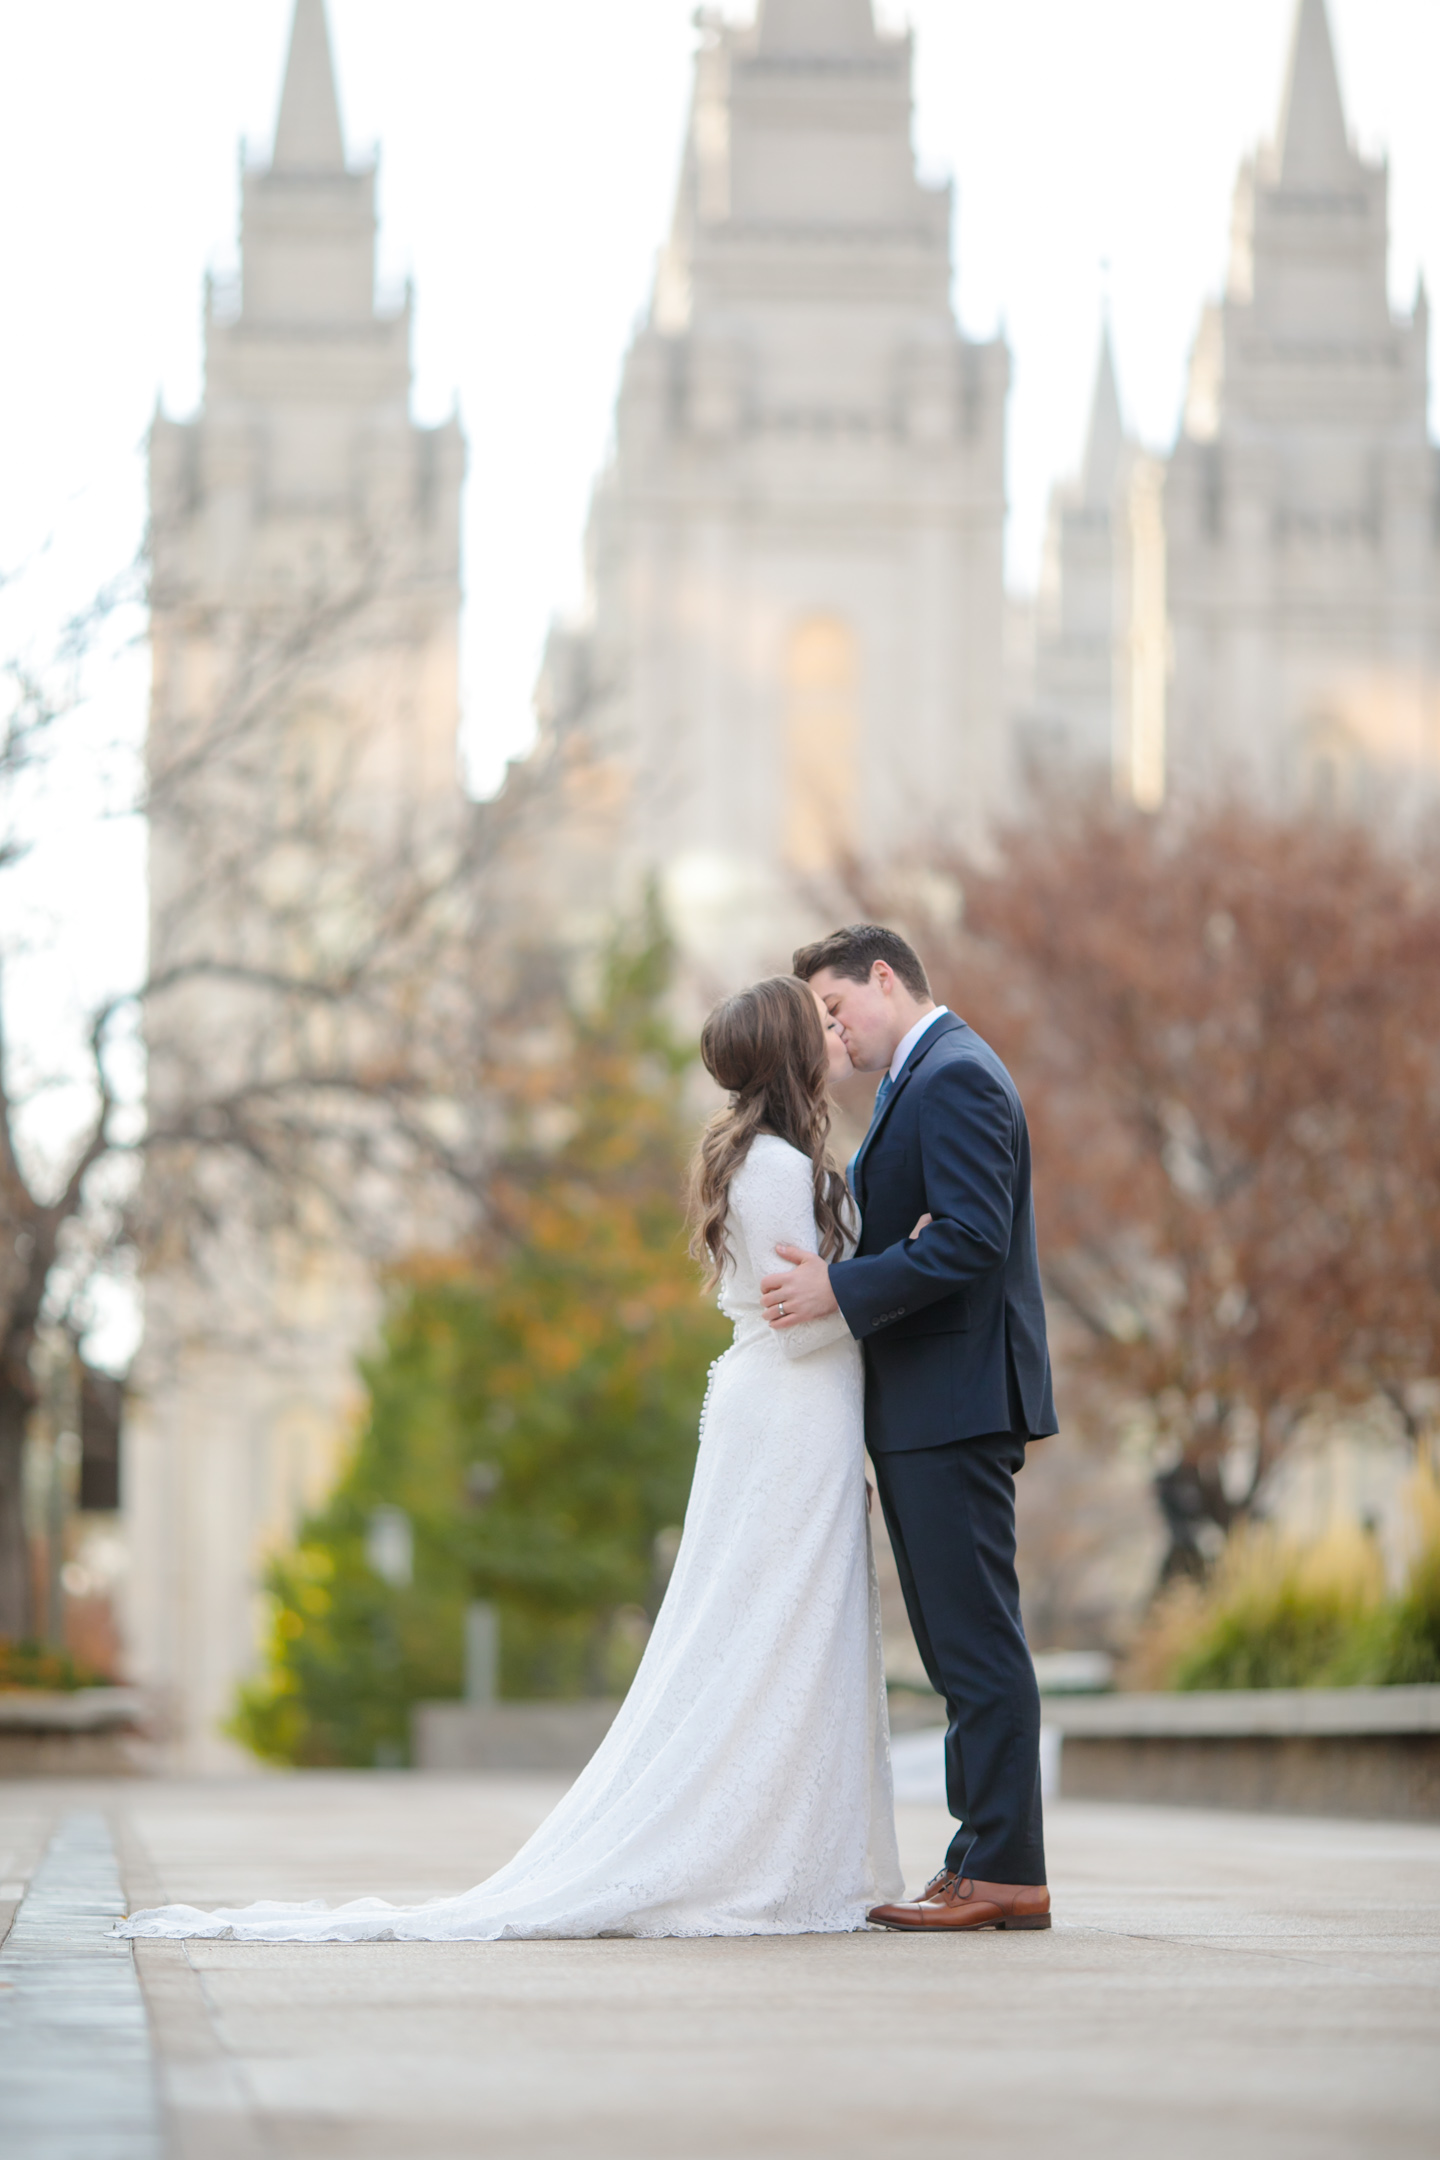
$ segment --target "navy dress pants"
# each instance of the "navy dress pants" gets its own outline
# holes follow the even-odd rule
[[[1024,1440],[1007,1431],[873,1458],[876,1480],[912,1628],[927,1675],[947,1705],[946,1768],[948,1808],[960,1825],[946,1855],[946,1866],[981,1881],[1042,1885],[1045,1875],[1039,1760],[1039,1694],[1022,1624],[1015,1560],[1014,1476],[1024,1463]]]

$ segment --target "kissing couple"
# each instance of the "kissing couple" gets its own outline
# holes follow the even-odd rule
[[[1024,1108],[1001,1059],[959,1016],[934,1002],[920,957],[895,931],[866,922],[800,949],[791,976],[768,979],[723,1001],[705,1022],[701,1057],[729,1100],[704,1132],[693,1171],[693,1246],[736,1336],[712,1370],[681,1548],[638,1674],[604,1742],[565,1796],[508,1866],[465,1893],[403,1908],[370,1897],[334,1907],[266,1902],[212,1913],[177,1905],[131,1915],[120,1933],[259,1941],[723,1936],[853,1931],[1048,1928],[1040,1796],[1038,1691],[1021,1621],[1015,1566],[1014,1482],[1028,1441],[1055,1431]],[[947,1712],[946,1797],[958,1826],[935,1878],[904,1902],[895,1837],[884,1676],[864,1463],[868,1448],[919,1653]],[[828,1157],[829,1086],[855,1070],[882,1073],[871,1126],[845,1180]]]

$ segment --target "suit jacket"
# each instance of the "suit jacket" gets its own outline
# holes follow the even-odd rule
[[[855,1257],[830,1265],[831,1287],[852,1334],[863,1343],[866,1363],[866,1437],[871,1453],[914,1450],[1023,1425],[1027,1439],[1057,1431],[1035,1234],[1028,1132],[1021,1099],[1001,1059],[962,1019],[947,1012],[921,1036],[856,1159],[853,1176],[864,1225]],[[908,1232],[925,1211],[935,1219],[911,1242]]]

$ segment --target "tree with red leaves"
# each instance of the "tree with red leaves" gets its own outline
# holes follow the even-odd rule
[[[1006,837],[984,872],[947,866],[964,888],[964,926],[922,936],[937,996],[965,1014],[1008,1060],[1027,1104],[1034,1145],[1041,1243],[1050,1291],[1082,1325],[1082,1368],[1143,1409],[1170,1469],[1157,1483],[1172,1537],[1166,1572],[1200,1567],[1204,1522],[1224,1530],[1256,1510],[1271,1472],[1308,1413],[1386,1396],[1416,1440],[1424,1383],[1440,1374],[1440,883],[1432,862],[1355,826],[1272,820],[1229,804],[1192,817],[1147,818],[1106,805],[1083,807]]]

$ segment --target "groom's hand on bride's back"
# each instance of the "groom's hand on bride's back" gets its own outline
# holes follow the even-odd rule
[[[776,1244],[777,1257],[794,1264],[785,1270],[765,1277],[761,1284],[762,1306],[766,1318],[777,1331],[827,1316],[837,1310],[837,1302],[831,1289],[828,1263],[816,1255],[786,1244]]]

